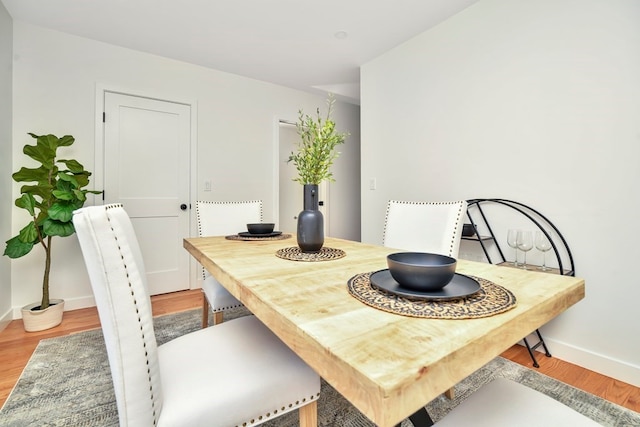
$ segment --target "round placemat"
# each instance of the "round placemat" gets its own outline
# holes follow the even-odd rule
[[[345,257],[346,254],[343,250],[329,247],[322,247],[320,251],[316,253],[303,253],[299,247],[289,247],[278,250],[276,253],[276,257],[294,261],[301,261],[314,262],[336,260]]]
[[[224,236],[227,240],[250,241],[261,241],[282,240],[291,238],[292,235],[283,233],[277,236],[264,237],[260,237],[242,236],[236,234],[234,235]]]
[[[507,289],[488,280],[474,276],[468,276],[478,281],[481,289],[477,292],[467,297],[448,300],[415,300],[385,292],[372,286],[369,277],[373,272],[359,274],[349,279],[348,284],[349,293],[358,300],[368,305],[381,310],[397,314],[414,317],[440,319],[467,319],[487,317],[507,311],[515,307],[517,303],[514,294]]]

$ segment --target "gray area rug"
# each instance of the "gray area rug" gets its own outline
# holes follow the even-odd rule
[[[100,329],[72,335],[44,340],[40,342],[11,394],[0,412],[0,426],[118,426],[117,410],[103,337]],[[509,378],[553,397],[605,426],[640,426],[640,414],[604,400],[505,359],[498,357],[455,387],[456,399],[451,401],[441,395],[425,407],[436,422],[479,387],[497,377]],[[318,407],[319,426],[354,427],[375,427],[372,423],[330,386],[323,381]],[[156,333],[159,344],[199,328],[200,322],[200,310],[190,311],[155,318]],[[297,410],[263,424],[265,427],[298,426]],[[237,310],[226,319],[247,314],[242,310]],[[401,427],[411,427],[410,421],[404,421]],[[547,426],[542,413],[540,426]]]

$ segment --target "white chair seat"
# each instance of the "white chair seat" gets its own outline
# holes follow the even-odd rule
[[[243,306],[243,304],[239,301],[224,288],[214,277],[207,274],[207,276],[204,280],[202,286],[202,290],[213,312],[224,311],[234,308]]]
[[[599,426],[601,425],[565,405],[546,395],[516,382],[502,378],[498,378],[479,389],[434,425],[436,427],[462,427],[466,426],[483,427],[509,426],[526,427],[571,426]]]
[[[277,337],[254,316],[247,316],[222,323],[214,328],[206,328],[175,339],[157,348],[164,395],[164,402],[158,427],[182,426],[207,426],[256,425],[295,409],[318,397],[320,384],[318,376],[290,350],[281,343]],[[292,372],[296,378],[296,382],[290,381]],[[240,360],[242,367],[238,369]]]

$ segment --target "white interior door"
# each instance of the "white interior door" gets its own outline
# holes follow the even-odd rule
[[[287,161],[291,153],[296,150],[299,139],[295,125],[280,122],[279,127],[279,192],[279,229],[282,231],[295,233],[297,228],[297,217],[303,208],[303,186],[298,182],[293,180],[298,174],[295,166]],[[323,214],[325,235],[329,235],[329,222],[327,204],[327,186],[326,181],[319,185],[319,192],[320,210]]]
[[[150,294],[166,293],[189,288],[189,256],[182,246],[182,238],[189,236],[190,204],[189,196],[191,119],[190,105],[181,104],[105,91],[104,150],[104,179],[105,203],[121,203],[131,218],[141,249],[145,264]]]

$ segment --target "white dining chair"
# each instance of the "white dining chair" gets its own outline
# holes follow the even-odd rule
[[[196,201],[196,216],[199,236],[217,236],[234,234],[247,230],[247,223],[262,223],[262,200],[251,200],[249,201]],[[212,276],[203,268],[203,282],[202,286],[203,300],[202,327],[208,327],[209,310],[213,311],[213,324],[215,325],[223,322],[224,312],[233,308],[242,307],[242,303],[234,297]]]
[[[558,401],[542,393],[514,381],[503,378],[498,378],[481,387],[473,393],[439,421],[435,423],[433,427],[460,427],[464,426],[485,427],[507,426],[530,427],[562,426],[581,427],[593,427],[601,425]]]
[[[461,240],[464,216],[466,212],[467,201],[419,202],[390,200],[387,205],[383,238],[383,245],[387,247],[410,251],[435,253],[457,258]]]
[[[300,359],[254,316],[245,316],[211,328],[200,329],[158,346],[155,338],[151,304],[142,256],[131,222],[121,204],[82,208],[74,213],[73,220],[93,290],[104,335],[116,398],[120,425],[124,427],[155,426],[254,426],[299,408],[301,427],[317,426],[317,401],[320,390],[320,380],[317,374]]]
[[[455,201],[423,202],[417,201],[402,201],[390,200],[387,205],[383,235],[383,246],[409,251],[434,253],[457,258],[461,240],[464,217],[467,207],[467,201]],[[450,389],[445,394],[449,399],[454,399],[454,390]]]

